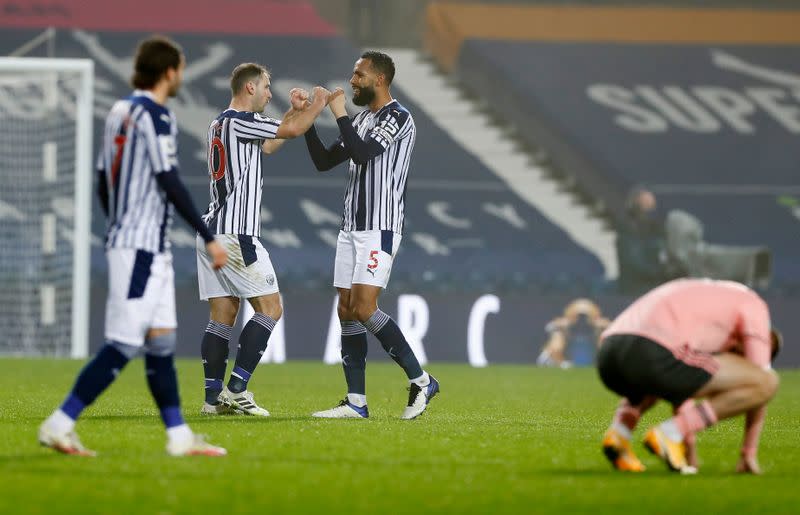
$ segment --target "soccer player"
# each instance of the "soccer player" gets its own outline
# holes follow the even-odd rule
[[[391,97],[390,88],[395,72],[393,60],[384,53],[368,51],[356,61],[350,83],[353,90],[353,103],[368,107],[351,119],[347,115],[343,90],[337,89],[332,95],[329,106],[337,120],[341,136],[330,146],[325,147],[313,126],[305,135],[309,152],[318,171],[326,171],[349,159],[349,175],[345,195],[342,225],[338,238],[334,270],[334,285],[339,292],[338,313],[342,328],[341,345],[342,364],[347,385],[347,396],[333,409],[313,413],[316,418],[368,418],[368,411],[365,390],[365,370],[367,350],[367,331],[376,336],[385,350],[404,370],[410,382],[408,403],[402,415],[403,419],[412,419],[423,413],[429,402],[439,391],[439,382],[423,370],[395,321],[378,308],[377,300],[381,290],[387,286],[394,257],[399,247],[404,220],[405,196],[411,156],[416,136],[414,121],[408,110]]]
[[[771,362],[781,345],[781,336],[770,327],[768,306],[755,292],[736,282],[696,279],[683,279],[669,282],[653,290],[634,302],[604,331],[597,361],[599,375],[606,387],[624,397],[603,440],[604,452],[617,469],[639,471],[644,469],[630,448],[631,432],[642,413],[658,399],[668,400],[676,409],[675,416],[648,430],[644,442],[648,449],[663,460],[672,471],[693,472],[687,452],[693,452],[695,434],[721,420],[745,413],[745,435],[737,472],[760,473],[757,457],[758,443],[766,412],[766,405],[777,391],[778,377],[771,369]],[[698,404],[689,399],[702,399]]]
[[[233,70],[230,81],[232,98],[229,107],[211,122],[208,133],[208,160],[211,200],[203,221],[230,255],[230,266],[220,269],[214,269],[213,260],[199,236],[197,242],[197,261],[200,298],[209,302],[210,319],[201,343],[205,380],[205,400],[200,413],[214,415],[238,413],[267,417],[270,413],[255,402],[253,394],[247,387],[282,311],[277,279],[268,253],[259,240],[261,224],[261,201],[263,180],[261,154],[275,152],[284,140],[294,138],[304,133],[326,106],[329,92],[321,87],[314,88],[312,102],[307,91],[295,88],[291,92],[291,108],[281,121],[260,115],[271,98],[270,75],[264,66],[253,63],[242,63]],[[241,332],[236,359],[227,385],[223,386],[232,328],[236,318],[241,298],[247,299],[256,311]]]
[[[177,379],[174,364],[176,318],[173,268],[168,236],[174,207],[201,235],[214,267],[221,268],[227,263],[227,255],[204,224],[178,174],[177,143],[177,124],[173,113],[164,105],[168,98],[176,95],[182,81],[185,59],[179,46],[168,39],[158,36],[141,41],[136,52],[132,94],[114,104],[106,120],[102,147],[98,160],[99,181],[98,190],[102,206],[108,217],[106,238],[109,284],[105,322],[105,344],[81,372],[63,404],[50,415],[39,429],[39,443],[63,453],[87,456],[96,454],[83,446],[74,430],[77,418],[114,380],[127,363],[143,349],[148,385],[166,426],[168,455],[177,456],[194,455],[223,456],[227,450],[209,444],[189,429],[181,414]]]

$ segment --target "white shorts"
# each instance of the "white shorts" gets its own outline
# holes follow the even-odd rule
[[[107,249],[109,284],[105,321],[105,339],[142,347],[149,329],[154,328],[173,329],[177,327],[176,318],[174,279],[171,252],[156,254],[142,250],[123,248]]]
[[[197,260],[199,293],[201,300],[220,297],[252,298],[277,293],[279,289],[277,279],[268,253],[257,237],[231,234],[220,234],[215,236],[216,240],[228,252],[228,264],[220,270],[214,270],[203,239],[198,236],[196,240]]]
[[[372,230],[368,231],[340,231],[338,236],[334,272],[334,287],[350,289],[354,283],[371,285],[386,288],[391,272],[394,257],[400,245],[401,235],[388,230]]]

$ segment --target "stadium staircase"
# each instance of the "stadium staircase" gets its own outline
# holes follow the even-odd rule
[[[518,144],[511,129],[494,124],[490,115],[478,99],[470,98],[431,61],[418,51],[409,49],[385,49],[403,72],[395,80],[395,86],[416,103],[440,128],[466,151],[474,156],[521,198],[569,235],[577,244],[596,256],[603,265],[606,279],[614,279],[619,275],[614,244],[615,234],[606,224],[602,217],[581,201],[580,197],[546,165],[541,163],[541,155]]]

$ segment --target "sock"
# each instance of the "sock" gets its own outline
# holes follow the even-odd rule
[[[366,395],[360,394],[348,393],[347,398],[348,402],[358,407],[363,407],[367,405]]]
[[[401,366],[410,380],[418,378],[423,375],[423,371],[417,359],[396,323],[385,313],[378,309],[373,314],[367,321],[363,323],[366,329],[377,337],[383,347],[393,360]]]
[[[430,384],[430,377],[427,372],[423,371],[423,373],[418,377],[410,380],[410,382],[415,384],[422,388]]]
[[[357,404],[351,400],[355,405],[362,406],[366,403],[365,396],[365,373],[366,359],[368,348],[366,329],[360,322],[354,321],[341,321],[342,330],[341,337],[341,347],[342,365],[347,385],[348,399],[350,394],[356,394],[364,397],[364,404]]]
[[[240,393],[246,390],[249,381],[264,352],[267,348],[268,340],[277,322],[267,315],[260,313],[255,313],[242,330],[240,337],[240,343],[232,373],[228,383],[228,389],[234,393]]]
[[[717,423],[718,418],[709,401],[703,399],[703,401],[680,411],[673,419],[678,429],[683,436],[696,433],[708,427]]]
[[[129,358],[114,346],[111,342],[107,341],[91,361],[87,363],[80,373],[72,390],[60,407],[60,411],[74,421],[78,418],[83,410],[94,402],[99,395],[115,380],[117,375],[128,364]]]
[[[683,435],[681,431],[676,424],[674,418],[671,418],[663,422],[658,426],[670,440],[678,441],[679,442],[683,441]]]
[[[167,429],[183,425],[184,421],[180,409],[179,391],[173,355],[163,356],[157,356],[145,354],[145,367],[148,385],[161,415],[162,420]]]
[[[214,405],[218,403],[218,396],[222,390],[229,352],[229,341],[231,337],[232,327],[212,320],[208,324],[201,343],[201,350],[205,379],[205,402]]]
[[[622,399],[619,404],[612,420],[612,427],[616,427],[618,431],[622,428],[624,428],[628,438],[630,439],[631,433],[636,427],[641,415],[640,410],[629,403],[627,399]]]
[[[632,430],[627,426],[619,422],[613,421],[610,427],[616,430],[623,437],[628,440],[632,440]]]
[[[168,427],[166,431],[169,442],[180,445],[187,443],[193,438],[193,434],[191,430],[186,423],[185,423],[172,427]]]
[[[44,424],[59,434],[68,433],[74,429],[75,425],[75,420],[67,415],[65,412],[60,409],[56,409],[46,420]]]

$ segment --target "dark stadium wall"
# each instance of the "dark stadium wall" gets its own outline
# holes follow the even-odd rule
[[[381,308],[396,319],[419,356],[420,344],[427,360],[437,362],[470,363],[477,366],[505,363],[533,365],[546,338],[545,325],[563,312],[564,307],[575,298],[564,295],[496,294],[491,291],[455,294],[418,293],[390,288],[380,300]],[[276,351],[280,361],[306,360],[319,361],[339,362],[339,326],[334,309],[336,297],[332,287],[315,292],[292,289],[290,284],[283,293],[284,317],[270,342],[266,356],[274,358]],[[178,322],[178,355],[199,358],[199,345],[208,320],[207,304],[198,301],[196,286],[192,283],[177,286]],[[774,324],[787,336],[785,348],[776,363],[777,367],[800,368],[800,348],[789,336],[800,333],[800,298],[768,297]],[[103,319],[106,291],[104,281],[93,281],[91,312],[98,314],[91,321],[91,352],[102,343]],[[601,295],[593,298],[607,316],[616,316],[633,298],[619,296]],[[369,361],[389,359],[376,340],[371,339]],[[234,332],[234,341],[241,326],[241,320]]]

